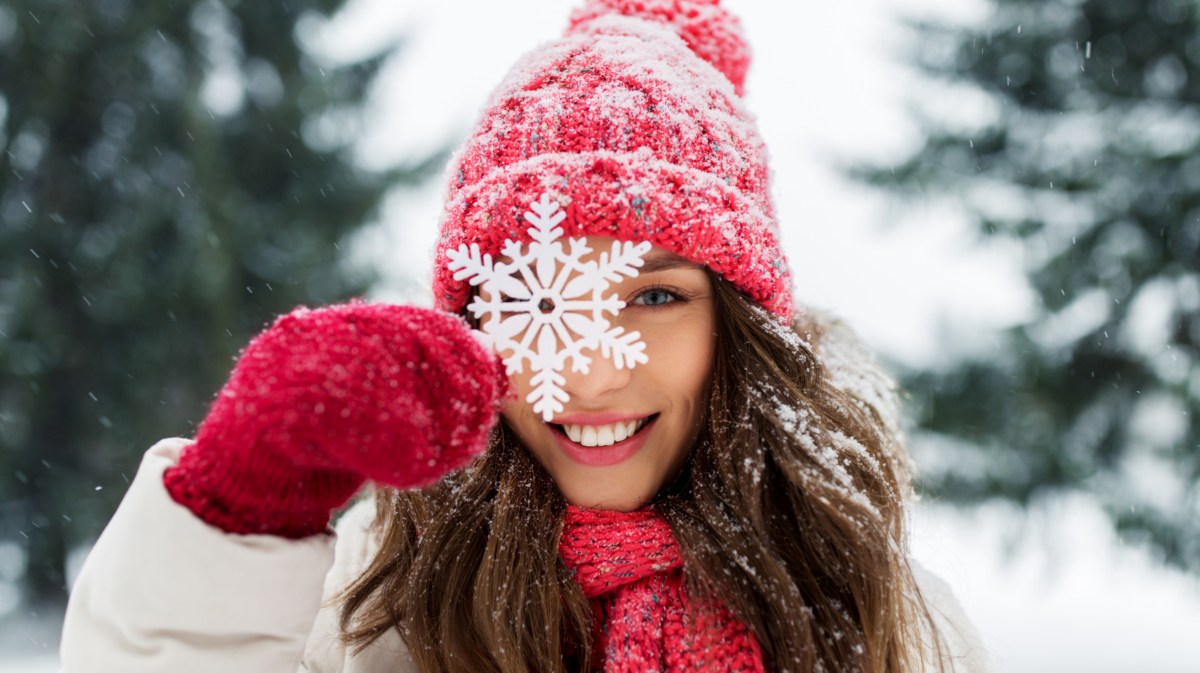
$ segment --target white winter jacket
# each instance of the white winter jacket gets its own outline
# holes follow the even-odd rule
[[[367,566],[376,546],[369,530],[375,507],[367,501],[356,506],[340,520],[337,533],[293,540],[266,535],[231,535],[208,525],[171,499],[162,484],[162,472],[176,461],[186,439],[167,439],[150,448],[124,500],[85,561],[70,598],[61,643],[62,670],[67,673],[139,673],[145,671],[180,673],[292,673],[297,670],[318,673],[417,673],[407,649],[394,629],[355,655],[350,655],[338,640],[338,606],[330,599]],[[923,593],[939,621],[955,672],[984,673],[989,669],[980,641],[947,586],[936,577],[915,568]]]

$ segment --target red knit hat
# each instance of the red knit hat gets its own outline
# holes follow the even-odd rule
[[[499,255],[505,240],[528,241],[524,212],[545,193],[562,207],[564,236],[606,236],[629,241],[647,241],[715,271],[783,320],[790,320],[792,309],[790,272],[781,247],[771,199],[765,147],[740,97],[750,54],[737,20],[714,0],[589,0],[572,15],[565,37],[531,51],[517,63],[487,103],[478,127],[450,164],[448,193],[435,255],[433,291],[439,308],[459,313],[468,301],[471,287],[447,267],[447,252],[475,243],[484,254]]]

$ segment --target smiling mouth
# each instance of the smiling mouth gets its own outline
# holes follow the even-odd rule
[[[659,415],[657,413],[638,420],[601,425],[559,424],[548,424],[554,429],[579,445],[590,448],[597,447],[605,447],[620,443],[638,434],[652,421]]]

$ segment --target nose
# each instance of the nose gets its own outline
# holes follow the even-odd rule
[[[587,373],[572,371],[570,366],[563,374],[566,380],[564,388],[573,402],[585,405],[590,401],[602,401],[604,396],[620,390],[629,383],[633,372],[629,367],[617,368],[613,360],[602,355],[599,348],[580,351],[584,355],[591,358]]]

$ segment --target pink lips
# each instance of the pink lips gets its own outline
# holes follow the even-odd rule
[[[608,446],[586,447],[572,440],[560,429],[552,426],[552,434],[562,450],[569,458],[580,464],[591,467],[604,467],[621,463],[636,454],[646,441],[651,429],[657,422],[657,415],[634,434],[626,439]],[[642,418],[643,416],[632,417],[611,414],[602,416],[597,415],[556,417],[554,422],[564,424],[593,424],[597,425],[628,421]]]

